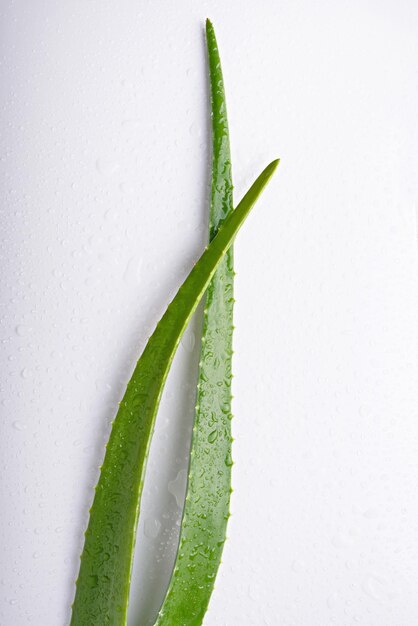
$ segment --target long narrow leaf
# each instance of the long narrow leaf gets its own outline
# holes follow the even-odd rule
[[[233,251],[231,246],[220,263],[207,289],[203,323],[202,342],[195,415],[186,498],[176,559],[168,590],[155,626],[200,626],[210,599],[221,558],[229,515],[232,458],[231,453],[231,377],[233,314]],[[233,209],[231,164],[229,135],[222,69],[214,29],[209,19],[206,24],[206,33],[210,74],[213,148],[209,233],[210,241],[216,234],[220,224]]]
[[[113,424],[92,507],[82,555],[71,621],[71,626],[125,626],[134,544],[146,462],[156,415],[163,387],[174,355],[184,330],[204,293],[219,263],[257,199],[278,165],[278,161],[273,161],[259,176],[237,207],[226,220],[182,285],[149,340],[129,382]]]

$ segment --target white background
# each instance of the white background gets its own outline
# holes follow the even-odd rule
[[[410,626],[418,623],[418,264],[415,205],[418,199],[418,44],[418,7],[413,0],[353,0],[214,1],[1,0],[1,245],[0,626],[63,626],[68,624],[84,529],[110,423],[135,362],[159,317],[205,245],[210,148],[208,96],[203,29],[207,15],[215,22],[226,82],[237,200],[271,158],[283,158],[277,174],[237,239],[234,384],[234,489],[229,538],[205,626]],[[191,328],[181,344],[158,418],[147,479],[132,592],[130,626],[150,626],[166,585],[176,539],[187,456],[199,346]]]

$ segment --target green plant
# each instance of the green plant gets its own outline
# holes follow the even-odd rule
[[[232,457],[231,452],[231,383],[233,315],[233,287],[234,275],[232,246],[221,261],[207,289],[205,307],[195,415],[186,498],[176,560],[168,590],[155,626],[197,626],[201,624],[212,592],[222,553],[229,514]],[[210,241],[215,236],[221,223],[233,209],[230,146],[223,78],[217,43],[212,23],[206,21],[206,35],[210,75],[213,149],[209,235]]]
[[[228,419],[230,415],[230,346],[232,315],[232,255],[225,257],[238,231],[278,165],[277,159],[266,167],[232,213],[232,187],[230,179],[229,144],[224,105],[223,86],[212,95],[215,125],[217,101],[219,105],[219,125],[214,130],[214,172],[212,194],[211,225],[211,241],[170,304],[151,336],[136,366],[113,423],[90,514],[81,561],[72,613],[71,626],[125,626],[126,620],[132,562],[146,463],[156,415],[165,381],[181,337],[202,296],[211,284],[206,306],[205,329],[206,342],[203,348],[200,375],[200,407],[196,413],[203,437],[210,422],[203,424],[211,408],[203,398],[203,384],[213,381],[207,388],[213,394],[212,383],[219,378],[224,390],[219,395],[223,426],[215,427],[207,434],[210,454],[214,451],[213,462],[222,464],[223,477],[218,484],[219,491],[227,487],[227,495],[223,494],[212,520],[217,525],[213,530],[213,537],[218,536],[220,545],[208,553],[208,560],[213,559],[213,566],[208,574],[202,601],[205,610],[221,555],[226,519],[220,519],[229,502],[230,438]],[[216,76],[221,77],[213,31],[209,23],[208,28],[212,82],[213,87]],[[209,310],[223,314],[222,331],[219,339],[210,318]],[[198,515],[199,483],[189,480],[189,485],[194,501],[192,515]],[[226,350],[221,369],[217,374],[218,362],[214,356],[223,346]],[[194,540],[187,547],[191,558],[198,543]],[[202,451],[195,430],[194,450]],[[225,300],[220,293],[229,284],[230,289]],[[164,624],[181,625],[174,619]],[[220,271],[215,281],[210,283],[219,267]],[[217,342],[213,352],[210,348],[211,342]],[[172,604],[172,610],[180,608],[180,598],[177,606]],[[203,576],[203,569],[199,566],[199,576]],[[221,144],[216,147],[217,137]]]
[[[235,209],[226,219],[219,231],[195,265],[167,309],[150,338],[138,362],[130,380],[113,424],[90,513],[90,519],[86,533],[71,621],[72,626],[85,626],[90,623],[117,626],[125,624],[135,535],[146,462],[156,414],[164,384],[172,361],[182,335],[222,258],[278,165],[277,159],[265,168]]]

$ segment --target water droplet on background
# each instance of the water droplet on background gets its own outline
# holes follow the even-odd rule
[[[133,119],[127,119],[122,121],[122,126],[127,129],[130,130],[134,130],[140,128],[141,124],[141,120],[139,119],[131,118]]]
[[[142,259],[137,257],[131,257],[128,262],[125,270],[124,277],[125,281],[130,282],[134,282],[139,283],[141,277],[142,265]]]
[[[133,185],[127,182],[122,182],[121,184],[120,182],[119,188],[121,192],[127,195],[132,195],[135,193],[135,189]]]
[[[196,341],[194,332],[191,330],[187,330],[184,334],[181,340],[181,344],[182,346],[187,352],[192,353],[195,345],[195,341]]]
[[[96,168],[99,173],[103,175],[110,176],[115,175],[118,170],[120,166],[116,161],[108,158],[99,158],[96,162]]]
[[[180,509],[183,505],[183,502],[185,493],[187,478],[187,473],[186,469],[181,469],[178,473],[175,479],[169,482],[168,487],[168,491],[175,497],[177,505]]]
[[[160,521],[156,519],[149,518],[145,520],[144,527],[144,534],[150,539],[155,539],[159,535],[161,528],[161,523]]]
[[[30,330],[27,326],[23,324],[20,324],[16,326],[15,331],[18,336],[23,337],[29,334]]]

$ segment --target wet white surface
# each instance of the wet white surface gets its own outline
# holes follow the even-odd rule
[[[416,74],[418,10],[413,1],[295,2],[145,1],[56,3],[51,0],[4,0],[1,4],[1,250],[0,619],[1,626],[56,626],[68,624],[83,533],[111,419],[137,357],[164,308],[202,250],[206,237],[209,123],[203,27],[207,15],[215,22],[226,78],[237,199],[269,159],[281,156],[280,170],[236,241],[236,321],[234,375],[234,489],[229,538],[205,626],[325,626],[329,625],[406,626],[417,623],[418,535],[418,259],[416,239],[418,82]],[[198,318],[180,346],[159,414],[144,497],[132,594],[130,626],[150,626],[166,585],[176,542],[193,406],[199,331]]]

